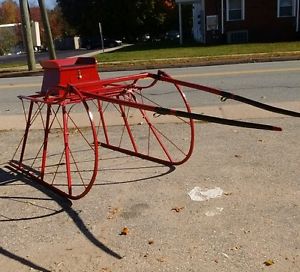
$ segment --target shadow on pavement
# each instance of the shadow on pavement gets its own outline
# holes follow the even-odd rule
[[[120,255],[105,245],[94,236],[87,227],[84,222],[76,211],[72,207],[72,202],[68,199],[62,197],[56,194],[50,190],[39,184],[26,178],[8,167],[6,168],[0,168],[0,186],[6,186],[17,181],[33,187],[48,196],[50,198],[31,198],[11,196],[1,196],[0,194],[0,199],[9,199],[13,201],[28,203],[27,200],[29,199],[33,199],[49,201],[54,201],[62,208],[59,210],[50,209],[49,213],[45,215],[27,218],[7,218],[7,216],[1,215],[4,219],[0,220],[0,222],[6,221],[11,221],[32,220],[46,217],[55,215],[59,213],[64,212],[72,219],[74,223],[85,237],[93,244],[100,249],[109,255],[113,257],[119,259],[123,259]],[[4,254],[6,256],[19,261],[31,267],[31,262],[26,260],[11,253],[3,249],[0,253]],[[40,208],[47,209],[45,206],[39,205]],[[43,271],[49,271],[47,270],[40,270]]]
[[[6,250],[2,247],[0,247],[0,254],[1,254],[9,258],[19,262],[24,265],[30,267],[30,268],[38,271],[47,272],[51,272],[51,271],[40,266],[24,258],[14,254]]]
[[[61,196],[40,184],[22,175],[9,166],[0,167],[0,186],[19,186],[28,185],[38,190],[46,196],[44,197],[13,196],[0,195],[0,199],[14,201],[25,205],[29,203],[43,212],[43,214],[29,217],[10,218],[6,215],[0,214],[0,222],[5,222],[24,221],[40,219],[56,215],[60,213],[66,213],[85,237],[93,244],[107,254],[117,259],[122,259],[122,256],[115,252],[96,238],[92,232],[88,228],[85,223],[76,211],[72,207],[72,202],[68,199]],[[93,185],[102,186],[124,184],[149,180],[150,179],[157,178],[169,174],[175,170],[175,166],[167,166],[151,166],[135,167],[105,168],[100,170],[105,172],[131,170],[144,168],[145,169],[150,169],[160,167],[167,168],[167,170],[157,174],[146,177],[115,182],[97,183]],[[31,268],[41,271],[50,271],[28,260],[4,249],[5,248],[0,247],[0,254],[19,262]],[[35,200],[43,203],[43,201],[47,202],[54,201],[61,208],[49,208],[49,205],[37,204],[34,202]]]

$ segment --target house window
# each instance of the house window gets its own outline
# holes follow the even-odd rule
[[[231,21],[244,20],[244,0],[226,0],[227,8],[226,13],[227,21]]]
[[[278,0],[278,17],[288,17],[295,16],[295,0]]]

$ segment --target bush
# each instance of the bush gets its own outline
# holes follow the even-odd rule
[[[9,28],[3,28],[1,29],[0,30],[0,55],[3,55],[12,51],[17,44],[18,42],[17,36],[14,30],[13,30]]]

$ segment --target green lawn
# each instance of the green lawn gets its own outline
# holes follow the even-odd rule
[[[181,46],[177,44],[156,43],[150,44],[144,44],[128,46],[113,52],[96,55],[96,57],[101,67],[117,67],[126,66],[133,67],[137,65],[136,60],[140,65],[157,67],[160,64],[167,64],[171,66],[174,64],[178,65],[179,62],[184,63],[188,65],[202,57],[209,61],[215,57],[224,57],[226,60],[226,55],[236,55],[234,58],[247,54],[267,53],[273,56],[279,56],[286,52],[295,52],[295,54],[300,56],[300,41],[294,42],[266,43],[250,43],[246,44],[224,45],[208,46],[196,44],[193,44]],[[0,63],[0,68],[12,68],[23,65],[27,65],[25,60],[24,63],[12,63],[10,64]],[[173,58],[181,58],[181,60],[175,59]],[[229,58],[233,60],[232,56]]]
[[[236,45],[220,45],[212,46],[194,45],[178,46],[180,45],[155,44],[135,45],[123,48],[117,51],[108,53],[100,54],[97,56],[97,60],[102,63],[109,62],[123,61],[146,60],[173,58],[188,58],[209,57],[216,56],[248,54],[264,53],[289,52],[300,51],[300,41],[295,42],[265,43],[234,44]]]
[[[25,61],[21,62],[23,61],[19,61],[11,63],[0,63],[0,68],[7,68],[7,69],[11,68],[13,70],[14,68],[27,65],[26,59]]]

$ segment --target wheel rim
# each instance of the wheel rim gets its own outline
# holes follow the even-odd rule
[[[151,112],[140,109],[136,109],[115,103],[106,102],[94,99],[90,102],[95,109],[93,111],[99,111],[99,115],[95,121],[98,137],[101,145],[121,152],[166,164],[177,165],[183,163],[191,156],[194,144],[194,123],[192,119],[185,119],[174,116],[160,116]],[[157,107],[171,107],[163,102],[166,101],[158,101],[161,87],[154,83],[150,84],[151,88],[145,87],[133,87],[125,90],[113,96],[119,101],[121,100],[133,103],[145,104]],[[176,108],[189,112],[191,112],[190,108],[182,91],[176,84],[164,83],[159,84],[165,84],[169,88],[167,96],[171,98],[172,101],[176,101]],[[172,123],[172,126],[166,126],[166,123]]]
[[[71,104],[50,104],[46,106],[41,102],[34,103],[35,109],[30,117],[30,129],[27,136],[23,138],[23,142],[19,147],[14,157],[18,159],[13,161],[20,171],[44,183],[55,191],[71,199],[77,199],[82,197],[88,193],[95,181],[98,169],[98,141],[92,115],[86,102],[82,100],[81,103]],[[21,146],[24,146],[23,155]]]

